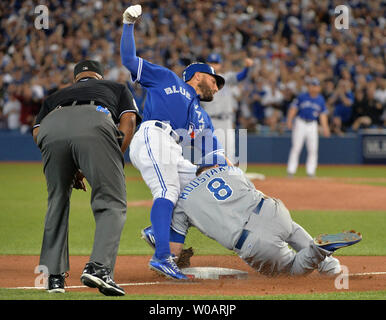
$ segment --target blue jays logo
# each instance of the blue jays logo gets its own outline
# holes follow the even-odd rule
[[[195,138],[195,125],[192,123],[189,124],[188,134],[192,140],[193,139]]]

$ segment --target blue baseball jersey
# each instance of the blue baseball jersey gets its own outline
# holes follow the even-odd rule
[[[323,113],[327,113],[327,109],[325,104],[325,100],[321,94],[316,97],[312,98],[308,92],[299,94],[297,98],[293,101],[290,107],[293,108],[297,108],[298,111],[297,116],[309,121],[316,120],[318,119],[319,115]]]
[[[139,62],[137,71],[130,70],[134,81],[138,81],[147,91],[147,95],[144,107],[143,116],[143,122],[150,120],[157,120],[169,123],[174,130],[184,138],[183,145],[191,144],[190,140],[185,138],[195,139],[202,137],[212,140],[212,143],[208,144],[209,148],[205,149],[203,144],[203,155],[218,150],[222,150],[222,148],[213,132],[214,130],[212,122],[208,114],[200,105],[200,98],[193,87],[186,83],[172,71],[164,67],[149,62],[139,57]]]

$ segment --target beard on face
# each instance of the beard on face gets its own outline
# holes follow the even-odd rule
[[[201,91],[200,98],[201,101],[208,102],[213,100],[214,95],[206,79],[204,78],[199,84],[198,82],[198,87],[200,90]]]

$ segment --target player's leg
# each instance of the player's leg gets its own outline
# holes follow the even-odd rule
[[[317,247],[311,239],[306,246],[297,252],[289,248],[288,244],[285,240],[289,238],[291,234],[294,234],[292,221],[289,212],[281,202],[277,200],[273,205],[271,200],[265,202],[263,207],[260,213],[260,217],[252,218],[256,220],[253,236],[253,240],[248,238],[248,242],[251,242],[251,248],[249,254],[243,254],[243,259],[254,268],[261,273],[272,276],[282,273],[292,275],[304,275],[309,273],[318,268],[318,264],[328,255],[328,252]],[[302,230],[299,227],[297,238]]]
[[[303,227],[296,223],[297,222],[292,221],[292,231],[286,241],[294,250],[298,252],[305,248],[309,247],[310,243],[314,240],[311,236]],[[339,260],[331,256],[327,256],[324,260],[319,263],[318,267],[318,271],[322,274],[328,274],[326,275],[336,274],[340,272],[340,265]]]
[[[292,132],[291,139],[291,147],[288,160],[287,168],[287,172],[290,176],[291,175],[295,174],[297,170],[300,154],[303,146],[306,135],[305,128],[305,124],[300,119],[296,118],[295,118],[295,120]]]
[[[318,156],[318,127],[316,122],[312,122],[314,123],[308,125],[307,131],[306,142],[307,153],[306,168],[306,172],[308,176],[313,177],[315,174],[317,166]]]
[[[181,148],[160,128],[152,126],[142,126],[134,137],[130,147],[130,158],[135,166],[140,170],[142,177],[152,193],[154,201],[150,214],[150,218],[156,240],[156,245],[155,258],[162,259],[170,256],[169,237],[170,223],[174,206],[177,200],[180,189],[178,170],[178,160],[181,156]]]
[[[44,232],[40,258],[40,265],[47,266],[49,274],[54,275],[62,274],[69,270],[68,235],[68,222],[73,178],[76,171],[68,144],[63,141],[54,141],[48,144],[43,144],[42,150],[42,156],[47,184],[48,200],[48,206],[45,221]]]
[[[124,160],[118,144],[115,139],[114,128],[105,127],[96,136],[78,138],[73,145],[73,152],[77,160],[77,164],[85,176],[91,187],[91,204],[96,224],[93,248],[91,253],[90,260],[101,264],[108,268],[113,272],[120,241],[120,237],[123,229],[126,218],[126,189],[124,171]]]

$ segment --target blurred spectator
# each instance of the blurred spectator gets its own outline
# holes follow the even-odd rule
[[[27,133],[31,133],[31,129],[33,125],[35,117],[39,113],[41,102],[42,104],[42,99],[40,99],[36,96],[28,84],[24,84],[24,85],[20,87],[16,96],[18,100],[19,100],[21,104],[20,119],[20,130],[23,134]]]
[[[352,118],[352,107],[354,100],[354,95],[351,90],[351,84],[349,80],[341,79],[338,84],[337,88],[333,94],[329,99],[328,103],[333,105],[334,112],[332,119],[332,128],[334,133],[338,135],[343,135],[343,131],[349,126]]]
[[[283,112],[281,109],[281,107],[284,97],[281,91],[278,87],[278,83],[276,75],[272,73],[269,76],[266,83],[262,87],[263,91],[265,92],[261,99],[261,103],[264,107],[264,115],[266,126],[267,124],[272,131],[277,131],[279,122],[283,116]]]
[[[20,122],[21,104],[19,100],[17,98],[17,88],[14,84],[10,84],[8,88],[9,99],[8,100],[5,104],[3,110],[3,115],[6,119],[7,123],[7,129],[12,130],[19,130],[20,128]]]
[[[252,111],[261,108],[252,97],[256,97],[254,84],[261,82],[267,92],[264,96],[258,88],[262,104],[267,106],[264,125],[271,130],[280,130],[280,119],[284,120],[287,88],[295,95],[305,91],[306,87],[304,80],[307,75],[317,75],[323,86],[323,91],[331,116],[336,108],[341,109],[345,102],[339,101],[329,104],[328,99],[338,95],[340,80],[350,81],[353,93],[359,87],[366,90],[367,83],[376,81],[375,99],[385,105],[385,41],[386,7],[383,0],[348,0],[344,4],[350,6],[350,24],[348,30],[337,30],[334,26],[335,15],[334,8],[342,2],[335,0],[263,0],[215,0],[211,1],[137,0],[143,7],[142,21],[136,30],[136,49],[142,57],[169,68],[181,75],[181,70],[194,60],[204,61],[211,52],[219,52],[228,63],[227,69],[239,70],[244,54],[252,58],[259,71],[255,79],[246,79],[242,85],[240,125],[253,127],[252,123],[260,123],[263,119],[258,111],[254,117]],[[71,74],[74,62],[85,58],[99,60],[110,69],[108,77],[113,79],[120,76],[121,65],[119,57],[119,46],[121,33],[122,13],[128,4],[119,0],[101,1],[56,1],[11,0],[0,2],[0,72],[3,83],[21,86],[27,83],[35,94],[45,96],[72,81]],[[34,7],[38,4],[47,4],[49,8],[49,28],[39,30],[34,28]],[[140,87],[134,84],[139,104],[143,96]],[[249,120],[245,117],[249,112],[253,118]]]

